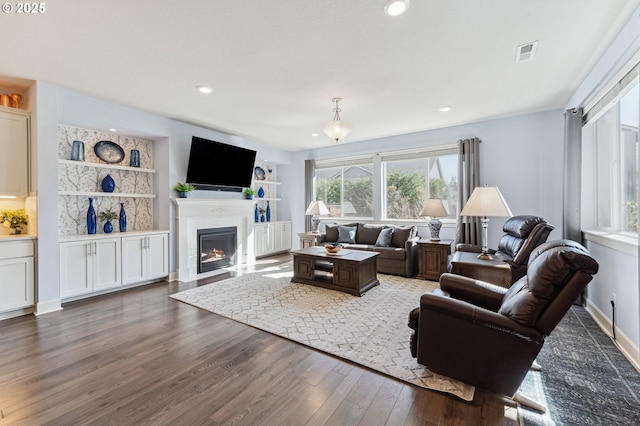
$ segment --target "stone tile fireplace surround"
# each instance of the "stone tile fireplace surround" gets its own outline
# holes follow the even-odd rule
[[[179,281],[191,281],[218,274],[220,270],[207,272],[199,274],[197,265],[198,257],[198,238],[197,233],[198,229],[235,226],[237,230],[237,245],[236,260],[237,264],[250,263],[255,261],[253,238],[254,215],[253,211],[254,203],[248,200],[216,200],[194,199],[178,199],[173,200],[176,207],[177,236],[176,241],[177,246],[178,264],[177,274]]]

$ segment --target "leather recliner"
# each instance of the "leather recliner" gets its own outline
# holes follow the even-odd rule
[[[414,330],[411,339],[411,354],[418,362],[432,371],[505,396],[513,397],[543,345],[546,336],[550,334],[597,271],[599,265],[580,244],[567,240],[558,240],[545,243],[536,248],[530,257],[527,274],[508,289],[484,282],[448,273],[440,278],[440,288],[421,296],[420,305],[409,314],[409,327]]]
[[[547,223],[543,218],[529,215],[521,215],[511,217],[504,223],[503,228],[505,235],[501,237],[497,250],[489,250],[489,253],[494,254],[509,264],[511,271],[511,283],[515,282],[526,274],[527,266],[530,255],[535,248],[546,241],[550,233],[554,228],[551,224]],[[459,251],[482,253],[482,247],[477,245],[472,245],[460,243],[456,245],[456,250]]]

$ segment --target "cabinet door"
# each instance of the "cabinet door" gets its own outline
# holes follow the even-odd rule
[[[147,237],[147,245],[146,252],[147,254],[145,259],[146,263],[145,267],[146,273],[146,278],[151,279],[164,277],[168,275],[168,234],[155,234]]]
[[[146,236],[122,237],[122,282],[124,285],[137,282],[143,280],[145,274],[144,265],[144,259],[146,252]]]
[[[107,239],[100,239],[95,241],[95,254],[93,257],[93,289],[94,291],[116,287],[121,285],[121,274],[120,270],[121,262],[121,249],[120,238],[111,238]]]
[[[281,250],[283,251],[290,250],[292,247],[292,227],[290,222],[286,222],[282,224],[282,241]]]
[[[34,266],[33,257],[20,257],[0,260],[0,312],[27,307],[33,305],[34,301],[34,281],[33,276]]]
[[[60,243],[60,257],[61,261],[60,270],[60,275],[61,297],[64,298],[88,293],[92,291],[92,274],[93,242],[84,240],[84,241]]]
[[[263,256],[268,253],[269,246],[268,225],[254,225],[254,242],[255,246],[254,249],[256,257]]]
[[[4,111],[0,111],[0,152],[3,152],[0,156],[0,195],[9,196],[25,197],[28,193],[28,116],[22,114],[17,112],[15,113]]]

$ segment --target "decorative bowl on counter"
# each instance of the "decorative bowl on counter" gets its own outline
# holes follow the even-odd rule
[[[343,247],[341,244],[337,243],[329,243],[325,245],[325,250],[326,248],[327,253],[331,254],[335,254],[339,252]]]

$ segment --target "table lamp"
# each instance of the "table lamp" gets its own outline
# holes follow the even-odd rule
[[[432,218],[428,223],[429,228],[431,236],[431,241],[440,241],[439,234],[442,224],[438,217],[446,217],[447,213],[444,207],[444,205],[441,199],[428,199],[419,215],[420,216],[428,216]]]
[[[475,188],[461,212],[461,216],[480,216],[482,223],[482,252],[477,258],[487,260],[493,259],[488,252],[488,216],[505,217],[509,217],[513,216],[505,200],[497,187],[491,187],[486,186]]]
[[[320,215],[329,215],[330,211],[324,203],[323,201],[312,201],[309,205],[304,215],[312,215],[312,233],[318,233],[318,230],[320,222]]]

